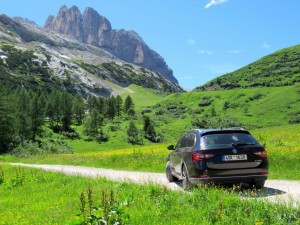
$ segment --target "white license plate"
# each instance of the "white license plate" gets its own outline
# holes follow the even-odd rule
[[[224,161],[228,161],[243,160],[247,160],[247,155],[224,155],[223,157],[222,155],[222,160]]]

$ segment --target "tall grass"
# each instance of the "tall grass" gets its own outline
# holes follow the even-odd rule
[[[4,181],[0,186],[0,224],[16,224],[20,225],[27,224],[80,224],[82,221],[82,216],[76,216],[82,213],[82,202],[80,199],[81,194],[90,188],[93,194],[93,205],[99,207],[103,206],[103,193],[110,193],[112,190],[114,194],[114,201],[122,211],[120,220],[127,221],[123,224],[229,224],[299,224],[300,220],[300,208],[295,208],[285,205],[271,204],[261,201],[261,199],[241,199],[238,192],[233,189],[226,189],[210,187],[203,187],[196,189],[188,193],[179,191],[171,191],[153,184],[142,186],[129,183],[121,183],[113,182],[103,179],[93,179],[46,172],[36,169],[25,168],[20,170],[24,178],[23,182],[11,187],[12,179],[16,179],[19,168],[1,165],[4,172]]]

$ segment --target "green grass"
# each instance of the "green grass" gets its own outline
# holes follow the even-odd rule
[[[296,180],[300,180],[300,163],[299,165],[300,157],[300,125],[288,125],[286,126],[281,126],[269,128],[265,128],[257,130],[253,130],[252,133],[260,142],[265,147],[268,152],[270,179]]]
[[[170,152],[165,148],[170,144],[174,144],[177,142],[171,142],[168,144],[155,144],[143,146],[133,146],[117,149],[103,147],[103,146],[95,142],[88,142],[90,148],[86,148],[85,152],[79,147],[85,145],[83,140],[79,146],[76,146],[80,141],[71,143],[74,145],[75,150],[75,154],[45,155],[32,156],[25,158],[18,158],[11,156],[0,156],[0,161],[9,162],[22,162],[29,163],[52,164],[78,165],[105,168],[109,168],[127,170],[140,171],[159,172],[163,173],[165,169],[165,165],[167,156]],[[300,125],[288,125],[277,127],[258,129],[250,131],[257,140],[265,147],[268,152],[269,164],[269,179],[300,180],[300,162]],[[80,149],[79,152],[75,149]]]
[[[197,90],[210,90],[225,89],[257,87],[282,86],[292,85],[300,82],[300,69],[299,65],[300,53],[300,45],[296,45],[288,48],[282,49],[266,56],[248,65],[233,72],[224,75],[210,81],[204,85],[201,86],[195,89]]]
[[[127,88],[133,92],[133,93],[128,92],[126,93],[121,94],[121,96],[124,100],[128,95],[131,96],[135,104],[138,108],[141,108],[151,106],[162,100],[166,95],[161,92],[148,88],[146,88],[133,84],[127,87]]]
[[[240,120],[246,126],[258,127],[275,126],[288,124],[289,120],[300,112],[300,104],[298,104],[300,100],[300,86],[290,86],[288,87],[266,88],[261,88],[243,89],[223,91],[203,92],[192,92],[180,94],[174,94],[167,97],[160,103],[161,107],[165,109],[173,105],[178,107],[176,109],[172,109],[175,114],[181,114],[185,117],[181,120],[188,122],[194,117],[204,117],[208,118],[212,117],[211,112],[213,107],[215,108],[216,116],[234,117]],[[210,105],[200,107],[199,104],[204,96],[209,97],[212,101]],[[224,107],[225,102],[228,102],[229,106],[225,111]],[[184,110],[179,110],[181,106]]]
[[[4,175],[4,182],[0,184],[0,224],[16,224],[20,225],[29,224],[78,224],[83,219],[76,217],[80,212],[80,202],[79,197],[82,192],[86,193],[89,186],[92,191],[94,206],[101,207],[102,191],[109,193],[113,190],[115,206],[123,212],[120,216],[125,224],[230,224],[299,224],[300,210],[287,205],[271,204],[260,201],[260,198],[241,199],[238,194],[240,190],[205,187],[198,188],[189,193],[168,190],[153,184],[142,186],[129,183],[121,183],[113,182],[103,179],[94,179],[70,176],[34,169],[14,167],[6,165],[0,165]],[[242,196],[257,196],[254,192],[247,190],[242,192]]]

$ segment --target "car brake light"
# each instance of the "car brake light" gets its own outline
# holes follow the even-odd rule
[[[203,161],[204,159],[208,159],[214,156],[213,154],[207,154],[197,153],[193,153],[192,158],[192,160],[193,162],[198,161]]]
[[[253,154],[255,154],[261,157],[262,158],[266,158],[267,156],[267,151],[265,150],[260,151]]]

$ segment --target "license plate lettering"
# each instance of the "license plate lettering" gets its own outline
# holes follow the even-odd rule
[[[247,160],[247,155],[224,155],[223,157],[222,155],[222,160],[224,161],[228,161],[243,160]]]

